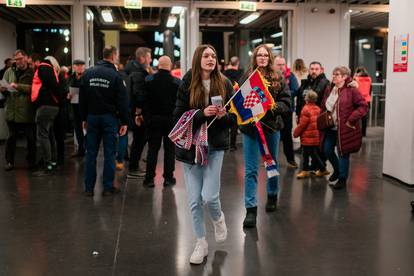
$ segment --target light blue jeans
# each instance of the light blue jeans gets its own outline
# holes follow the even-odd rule
[[[248,208],[257,207],[257,190],[258,180],[259,162],[263,162],[261,156],[258,138],[253,138],[243,133],[243,150],[245,166],[245,207]],[[280,131],[276,131],[275,133],[271,134],[264,134],[271,154],[276,164],[277,169],[279,169],[278,162],[278,154],[280,139]],[[267,181],[267,194],[272,196],[277,195],[279,188],[279,176],[268,178]]]
[[[210,215],[213,221],[219,220],[221,216],[221,205],[219,196],[220,192],[220,179],[224,153],[224,151],[210,151],[208,154],[208,163],[206,166],[183,164],[184,170],[184,179],[188,195],[189,206],[192,214],[192,220],[193,230],[195,233],[197,238],[205,237],[206,233],[205,231],[204,218],[203,203],[207,205]]]

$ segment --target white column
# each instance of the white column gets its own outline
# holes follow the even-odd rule
[[[412,11],[414,10],[414,1],[410,0],[390,0],[389,26],[387,68],[385,126],[384,148],[383,161],[383,173],[398,179],[410,185],[414,185],[414,110],[413,106],[414,100],[413,86],[414,74],[414,28]],[[397,59],[402,50],[402,45],[398,41],[399,36],[409,34],[408,51],[408,72],[394,72],[394,63],[399,63]]]
[[[195,8],[193,4],[189,4],[191,5],[187,11],[187,39],[186,43],[187,47],[186,56],[187,56],[186,63],[187,69],[191,68],[191,64],[193,55],[195,50],[199,44],[200,39],[199,36],[199,12],[197,8]]]
[[[180,50],[180,57],[181,73],[183,77],[185,73],[186,73],[188,69],[187,62],[187,57],[188,59],[187,52],[187,27],[188,23],[186,19],[187,17],[188,9],[184,9],[184,10],[180,15],[179,21],[180,35],[180,43],[181,41]]]
[[[308,64],[313,61],[320,61],[324,67],[328,77],[331,75],[333,68],[339,65],[349,66],[349,60],[350,26],[349,6],[345,4],[321,4],[315,3],[313,4],[298,4],[298,6],[294,11],[293,19],[292,42],[292,59],[301,58]]]
[[[79,1],[75,1],[71,9],[71,27],[72,49],[72,59],[80,59],[85,60],[88,64],[87,58],[88,56],[86,52],[88,45],[86,42],[87,35],[86,28],[86,22],[85,24],[86,18],[85,9],[83,5]]]

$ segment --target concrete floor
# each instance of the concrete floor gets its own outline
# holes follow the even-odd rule
[[[346,191],[332,191],[327,185],[327,179],[315,179],[297,180],[294,175],[299,171],[286,168],[283,155],[279,158],[281,162],[281,187],[277,212],[268,214],[264,211],[265,197],[265,174],[262,168],[260,176],[258,222],[257,229],[243,230],[242,223],[245,213],[243,203],[243,159],[241,150],[226,154],[223,168],[221,199],[229,230],[228,240],[220,245],[215,244],[212,223],[207,221],[209,255],[204,265],[192,266],[188,262],[194,243],[186,192],[184,187],[181,164],[177,164],[176,176],[179,184],[172,188],[162,188],[162,178],[157,176],[155,189],[143,188],[141,179],[127,180],[124,172],[117,173],[117,183],[124,192],[113,197],[102,197],[97,190],[94,198],[83,197],[83,160],[68,160],[65,167],[49,178],[33,178],[24,168],[24,148],[19,149],[16,170],[11,172],[0,171],[0,276],[91,275],[274,275],[323,275],[414,276],[414,220],[409,203],[414,197],[413,190],[408,188],[389,178],[383,178],[381,173],[382,163],[383,133],[381,129],[370,129],[360,152],[352,156],[350,182]],[[4,155],[4,144],[0,148],[0,156]],[[162,170],[161,160],[156,171]]]

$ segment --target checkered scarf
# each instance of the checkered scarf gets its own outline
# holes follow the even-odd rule
[[[207,122],[203,123],[199,129],[193,135],[193,119],[195,114],[201,110],[192,109],[184,113],[171,131],[168,136],[173,143],[178,147],[183,149],[190,150],[191,146],[195,144],[195,163],[202,165],[207,165],[208,161],[207,159],[208,153],[208,145],[207,126]]]

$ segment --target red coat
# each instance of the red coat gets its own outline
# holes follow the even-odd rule
[[[320,143],[319,136],[319,132],[317,128],[317,118],[320,113],[320,108],[314,103],[307,103],[303,108],[300,116],[299,125],[295,128],[294,133],[294,137],[301,137],[301,144],[305,146],[318,146]]]
[[[343,88],[339,89],[339,96],[336,108],[338,116],[338,141],[340,155],[347,153],[351,153],[359,151],[362,143],[362,138],[360,122],[361,118],[365,116],[368,110],[368,106],[367,103],[357,88],[348,87],[348,84],[353,80],[348,77]],[[326,110],[325,103],[332,90],[333,86],[329,86],[325,92],[322,102],[322,111]],[[321,148],[324,140],[324,131],[321,131]],[[347,126],[345,122],[349,122],[354,127],[352,128]]]
[[[358,88],[361,94],[364,98],[367,103],[371,102],[371,89],[372,81],[370,77],[369,76],[363,77],[361,76],[355,77],[355,79],[358,82],[359,86]]]

